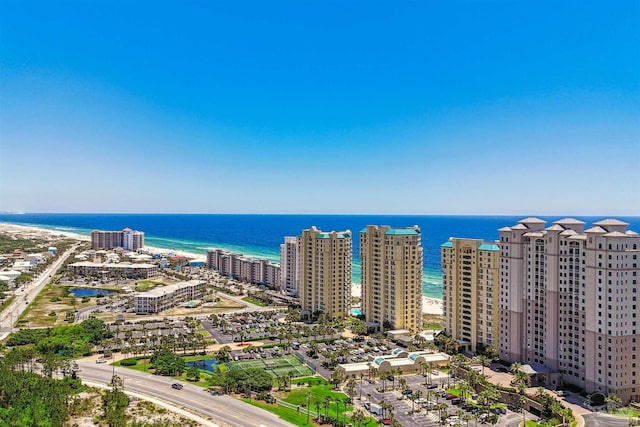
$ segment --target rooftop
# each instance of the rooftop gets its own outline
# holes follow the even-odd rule
[[[412,228],[410,229],[391,229],[386,231],[385,234],[388,235],[419,235],[421,231]]]
[[[479,246],[479,250],[495,251],[499,251],[499,246],[496,244],[486,244],[486,243]]]
[[[190,281],[186,281],[155,288],[145,292],[138,293],[138,296],[145,297],[157,297],[187,287],[195,286],[205,282],[198,280],[192,280]]]

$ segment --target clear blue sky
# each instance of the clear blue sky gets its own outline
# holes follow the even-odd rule
[[[639,215],[640,207],[640,1],[565,2],[453,1],[380,2],[367,1],[217,2],[69,1],[0,1],[0,210],[39,212],[170,212],[329,213]]]

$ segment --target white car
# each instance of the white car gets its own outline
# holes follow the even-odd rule
[[[103,358],[99,358],[97,359],[96,360],[96,364],[98,364],[107,363],[107,359]]]

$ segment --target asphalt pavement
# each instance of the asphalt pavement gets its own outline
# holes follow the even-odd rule
[[[0,320],[0,340],[4,339],[13,329],[13,325],[23,312],[49,281],[62,264],[75,250],[78,245],[74,245],[61,255],[45,270],[30,283],[26,285],[23,291],[17,293],[16,297],[12,304],[3,311]]]
[[[163,377],[119,367],[115,367],[115,373],[124,379],[125,390],[130,390],[162,400],[211,418],[218,424],[231,427],[290,427],[294,425],[280,419],[275,415],[261,409],[232,398],[228,396],[212,396],[203,388],[182,381],[183,388],[179,390],[172,389],[171,384],[179,381],[169,377]],[[107,384],[111,381],[114,370],[113,366],[106,364],[96,364],[93,358],[78,361],[80,378],[95,382]]]

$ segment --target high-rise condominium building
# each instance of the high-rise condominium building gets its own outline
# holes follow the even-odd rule
[[[552,385],[561,382],[573,383],[589,392],[616,393],[624,402],[640,400],[640,324],[638,305],[640,238],[637,233],[627,229],[629,224],[615,219],[608,219],[593,223],[592,227],[583,232],[584,222],[569,218],[554,222],[552,226],[545,228],[545,221],[535,218],[520,220],[516,226],[500,228],[500,300],[501,318],[499,351],[502,359],[541,366],[553,372],[550,378]]]
[[[299,296],[299,270],[298,266],[299,262],[299,238],[294,236],[295,237],[285,237],[284,243],[280,245],[280,266],[281,270],[280,275],[280,289],[288,295],[293,296]]]
[[[122,230],[123,236],[123,248],[126,250],[136,251],[144,246],[144,233],[139,231],[131,230],[130,228],[126,228]]]
[[[299,252],[300,292],[301,313],[303,317],[310,318],[323,314],[331,318],[346,318],[351,301],[352,259],[352,235],[350,231],[333,232],[323,232],[314,227],[303,230],[299,240]]]
[[[421,244],[421,233],[418,226],[408,228],[396,229],[386,226],[369,225],[360,232],[360,248],[362,295],[362,310],[368,324],[380,330],[386,326],[395,329],[405,329],[414,334],[421,330],[422,322],[422,290],[423,252]]]
[[[499,257],[499,247],[494,243],[475,239],[453,238],[441,245],[441,264],[443,272],[443,309],[444,332],[458,341],[465,350],[477,351],[482,347],[492,346],[497,348],[499,333]]]
[[[124,248],[126,250],[134,251],[144,247],[144,233],[139,231],[135,231],[128,228],[118,231],[104,231],[94,230],[91,234],[91,241],[92,249],[112,249],[120,247]]]

